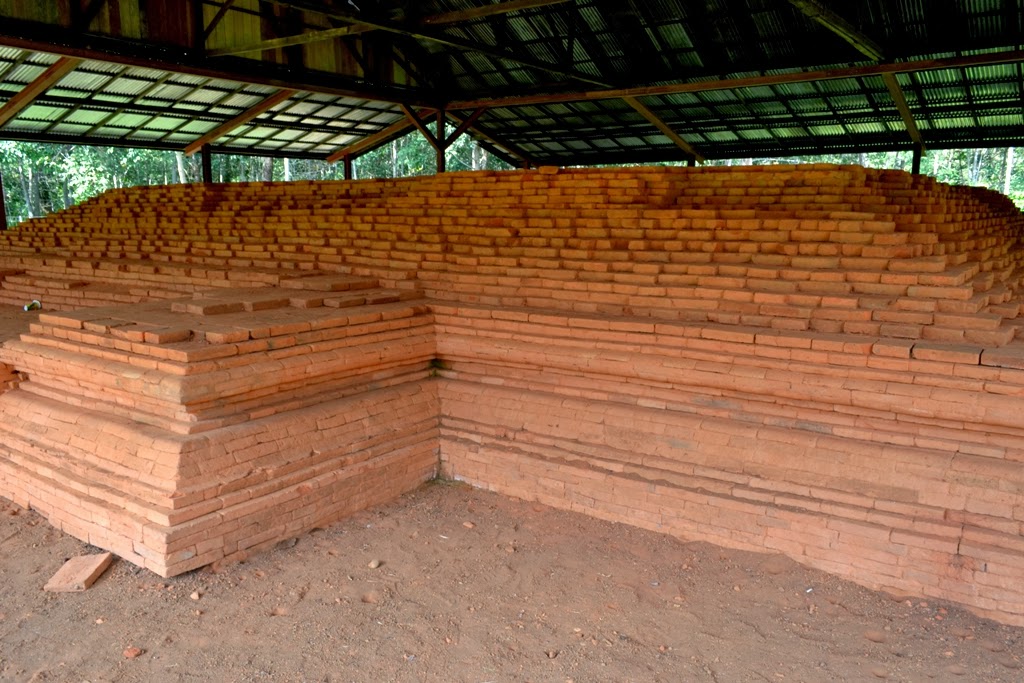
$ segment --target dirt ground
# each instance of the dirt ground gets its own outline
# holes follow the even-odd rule
[[[4,681],[114,682],[303,681],[515,682],[842,681],[955,681],[1018,682],[1024,680],[1024,629],[1001,626],[946,604],[875,593],[776,556],[724,550],[451,484],[434,483],[402,498],[233,565],[165,580],[119,560],[85,593],[46,593],[41,588],[67,558],[96,550],[49,527],[37,514],[20,510],[0,499],[0,678]]]
[[[15,337],[28,330],[30,323],[38,319],[39,311],[35,311],[25,312],[21,307],[4,304],[0,304],[0,343]]]

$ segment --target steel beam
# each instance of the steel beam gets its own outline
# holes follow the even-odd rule
[[[1024,62],[1024,50],[1010,50],[1006,51],[945,58],[886,63],[853,67],[789,72],[781,74],[687,82],[663,85],[572,92],[544,95],[454,101],[447,104],[449,109],[462,110],[484,108],[503,108],[586,101],[594,101],[728,90],[776,85],[879,76],[887,74],[914,73],[949,69]]]

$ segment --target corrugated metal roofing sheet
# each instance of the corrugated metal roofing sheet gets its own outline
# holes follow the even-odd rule
[[[423,94],[428,101],[600,89],[592,80],[620,86],[710,82],[723,78],[751,78],[870,64],[871,60],[785,0],[642,0],[614,3],[601,0],[577,0],[449,24],[429,25],[424,29],[508,55],[503,58],[420,38],[394,37],[392,49],[415,66],[421,54],[433,56],[428,69],[440,90]],[[640,97],[669,125],[707,156],[749,155],[767,149],[782,151],[905,148],[911,144],[903,121],[883,79],[877,75]],[[69,136],[85,134],[124,139],[187,140],[247,111],[278,90],[274,87],[87,59],[8,125],[8,129]],[[1024,8],[998,0],[897,0],[819,0],[881,46],[890,60],[921,60],[1021,48]],[[678,159],[683,153],[651,123],[620,100],[492,108],[478,124],[489,136],[532,153],[540,163],[610,162],[620,158]],[[1015,129],[1024,138],[1024,78],[1020,62],[899,74],[895,76],[929,147],[957,140],[1002,141]],[[222,145],[270,150],[312,150],[355,141],[355,135],[372,135],[404,116],[395,106],[357,97],[304,91],[218,142]],[[0,46],[0,102],[5,101],[59,58]],[[418,3],[378,0],[382,11],[390,6],[399,21],[405,11],[422,16],[492,5],[492,0],[428,0]],[[355,64],[348,52],[318,44],[315,58]],[[552,72],[518,63],[516,58],[551,65]],[[257,68],[266,56],[259,52],[243,57]],[[321,15],[306,30],[322,29],[329,25]],[[247,38],[260,21],[247,15]],[[218,45],[230,45],[230,32],[220,32]],[[386,69],[365,81],[370,91]]]

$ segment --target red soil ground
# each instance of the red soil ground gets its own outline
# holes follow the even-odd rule
[[[41,587],[68,557],[96,550],[49,527],[39,516],[0,502],[0,680],[81,682],[331,681],[557,682],[630,681],[962,681],[1019,682],[1024,676],[1024,629],[1002,626],[938,602],[875,593],[777,556],[730,551],[590,518],[455,485],[432,484],[383,508],[371,510],[238,564],[164,579],[119,561],[86,593],[46,594]]]

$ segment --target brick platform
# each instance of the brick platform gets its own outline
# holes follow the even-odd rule
[[[1021,214],[1007,199],[986,190],[950,187],[907,174],[850,167],[795,167],[603,170],[462,174],[389,181],[148,188],[115,192],[0,236],[0,301],[41,299],[46,310],[29,333],[4,345],[0,361],[27,374],[19,389],[0,396],[3,494],[44,510],[64,528],[163,573],[174,573],[278,540],[415,485],[437,469],[479,486],[669,533],[749,549],[773,549],[863,584],[956,601],[1002,621],[1024,624],[1024,427],[1024,344],[1021,340]],[[115,301],[128,306],[82,309]]]
[[[31,379],[0,397],[0,483],[6,496],[41,511],[59,528],[166,576],[265,547],[370,505],[386,502],[436,476],[439,406],[429,364],[436,353],[430,313],[414,294],[382,290],[372,281],[344,276],[285,279],[281,287],[199,293],[189,299],[59,313],[42,313],[30,333],[6,344],[4,354]]]

